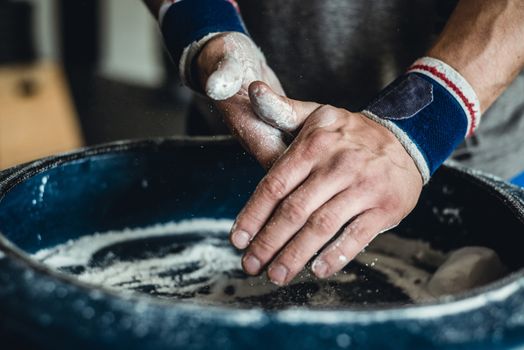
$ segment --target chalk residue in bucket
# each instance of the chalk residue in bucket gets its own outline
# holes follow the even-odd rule
[[[334,308],[377,303],[408,303],[433,299],[438,296],[462,291],[500,277],[504,270],[496,254],[490,249],[481,247],[467,248],[446,254],[432,248],[428,243],[417,240],[402,238],[391,233],[381,235],[362,253],[340,273],[326,280],[318,280],[306,269],[289,286],[280,288],[270,283],[264,275],[259,277],[248,277],[240,270],[240,254],[229,245],[227,235],[233,223],[232,220],[196,219],[141,228],[97,233],[37,252],[34,257],[53,268],[75,275],[81,281],[117,290],[144,293],[163,298],[169,298],[200,303],[248,307],[281,308],[304,306],[316,308]]]

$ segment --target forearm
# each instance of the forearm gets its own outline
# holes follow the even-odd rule
[[[439,59],[447,63],[461,73],[471,85],[475,91],[480,101],[481,110],[485,111],[498,97],[524,67],[524,2],[520,0],[461,0],[436,43],[427,54],[430,56]]]

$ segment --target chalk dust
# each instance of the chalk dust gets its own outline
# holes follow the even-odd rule
[[[143,228],[97,233],[42,250],[34,254],[34,258],[55,269],[73,275],[81,281],[123,292],[144,293],[161,298],[204,304],[223,305],[233,307],[259,307],[267,309],[280,309],[294,307],[306,307],[328,309],[375,304],[399,303],[406,304],[432,300],[442,295],[457,293],[488,283],[504,275],[505,269],[494,251],[483,247],[470,247],[447,253],[440,252],[423,241],[403,238],[391,232],[380,235],[341,272],[326,280],[319,280],[306,269],[288,286],[278,287],[270,283],[265,275],[258,277],[249,277],[241,271],[240,252],[230,246],[228,236],[233,220],[195,219]]]

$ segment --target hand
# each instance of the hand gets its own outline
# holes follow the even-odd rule
[[[261,121],[253,112],[247,92],[249,84],[257,80],[267,83],[276,92],[283,95],[283,90],[275,74],[268,66],[263,55],[250,38],[240,33],[232,32],[219,35],[207,42],[196,60],[196,64],[200,82],[205,88],[206,95],[215,101],[215,105],[233,134],[238,137],[245,147],[264,167],[269,168],[273,163],[287,147],[283,140],[284,133],[280,130]]]
[[[256,275],[268,264],[268,278],[278,285],[288,284],[318,251],[322,250],[312,264],[312,272],[322,279],[339,271],[351,260],[379,233],[397,225],[415,206],[422,188],[422,178],[414,162],[393,133],[359,113],[353,113],[343,109],[296,101],[277,95],[267,85],[257,81],[248,88],[252,104],[259,117],[275,126],[284,124],[302,128],[286,152],[280,157],[260,183],[252,196],[237,218],[232,230],[231,241],[239,249],[247,248],[242,260],[243,267],[247,274]],[[327,243],[340,231],[333,242]]]

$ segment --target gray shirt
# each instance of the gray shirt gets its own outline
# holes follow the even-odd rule
[[[423,56],[441,31],[457,0],[319,0],[238,0],[242,14],[251,35],[264,52],[269,63],[281,81],[288,95],[292,98],[326,103],[356,111],[361,109],[386,85],[405,70],[417,58]],[[492,107],[485,113],[475,136],[467,140],[454,154],[455,159],[468,166],[477,168],[508,179],[524,170],[524,74],[521,74]]]

